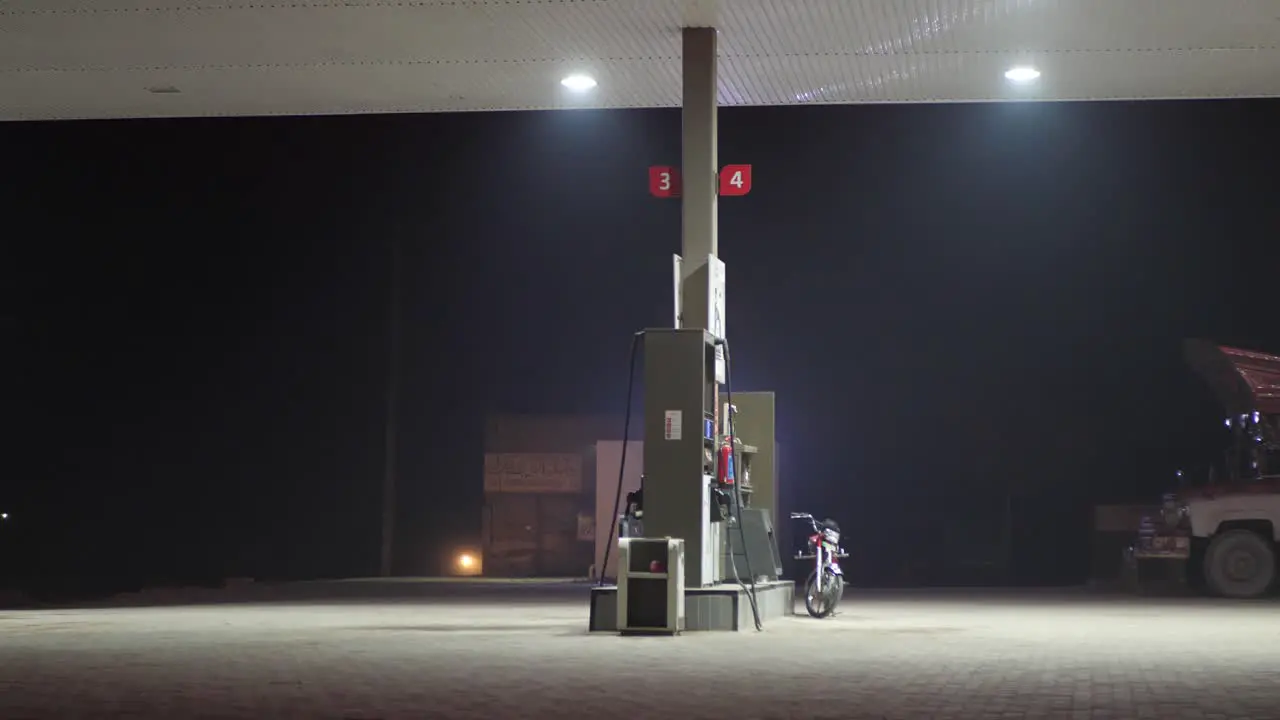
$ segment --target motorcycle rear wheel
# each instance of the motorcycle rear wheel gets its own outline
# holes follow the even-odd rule
[[[841,577],[828,571],[823,592],[819,593],[817,580],[818,576],[816,569],[810,575],[805,584],[805,606],[809,615],[817,619],[823,619],[833,614],[843,594],[843,581]]]

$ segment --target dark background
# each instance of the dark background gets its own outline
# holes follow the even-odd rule
[[[430,573],[433,548],[479,535],[483,416],[493,412],[621,411],[630,333],[670,321],[670,255],[680,249],[680,204],[647,196],[646,166],[679,163],[680,112],[666,111],[0,124],[4,168],[0,391],[6,427],[0,505],[12,517],[0,533],[8,578],[32,586],[117,586],[234,577],[364,576],[377,571],[391,246],[403,247],[399,573]],[[1001,536],[1006,499],[1012,496],[1024,582],[1078,580],[1091,503],[1153,499],[1181,468],[1201,467],[1218,457],[1220,414],[1206,387],[1183,366],[1179,342],[1188,335],[1277,352],[1280,329],[1274,326],[1280,103],[1252,101],[733,109],[721,111],[720,162],[754,164],[752,194],[720,202],[720,251],[727,264],[735,388],[777,390],[786,503],[836,517],[880,557],[881,577],[931,546],[969,541],[980,550]]]

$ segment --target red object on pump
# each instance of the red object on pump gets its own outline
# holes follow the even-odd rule
[[[729,472],[732,462],[733,437],[726,436],[723,443],[720,448],[717,466],[717,481],[722,485],[732,485],[734,481],[733,475]]]

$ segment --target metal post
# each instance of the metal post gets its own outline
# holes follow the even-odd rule
[[[706,290],[711,271],[708,262],[709,256],[718,256],[718,128],[717,123],[718,53],[717,30],[713,27],[687,27],[682,30],[682,275],[681,308],[682,328],[713,329],[715,310]],[[696,587],[711,584],[719,580],[722,573],[718,566],[720,538],[719,527],[709,522],[704,504],[708,489],[702,486],[701,464],[692,460],[681,464],[678,475],[666,481],[689,485],[678,494],[679,504],[692,506],[687,508],[666,507],[661,510],[684,519],[680,524],[687,551],[692,555],[685,564],[686,587]],[[678,372],[698,372],[696,367],[682,368]],[[712,398],[713,407],[718,406],[718,398]],[[646,508],[647,522],[653,518]]]
[[[648,536],[681,538],[689,555],[684,567],[686,588],[713,585],[721,579],[719,523],[711,523],[710,477],[705,466],[704,415],[716,406],[707,367],[708,346],[704,332],[715,329],[717,304],[710,295],[712,259],[717,253],[717,151],[716,108],[717,38],[715,28],[687,28],[683,30],[682,238],[681,291],[683,330],[650,331],[645,338],[645,532]]]
[[[717,124],[718,52],[717,31],[713,26],[682,29],[682,256],[682,285],[680,314],[684,328],[712,329],[714,311],[705,288],[709,275],[708,256],[718,256],[718,128]],[[690,503],[693,507],[666,510],[690,519],[681,523],[686,551],[696,555],[685,562],[686,587],[697,587],[718,581],[721,574],[717,565],[720,536],[708,519],[700,496],[708,492],[701,486],[701,465],[691,461],[682,465],[678,476],[669,480],[688,485],[691,492],[680,492],[681,504]],[[691,367],[679,372],[698,371]]]
[[[384,443],[380,563],[380,576],[387,577],[392,576],[393,566],[398,442],[398,398],[400,379],[399,345],[400,323],[399,313],[400,293],[400,239],[394,236],[391,241],[389,293],[387,311],[388,333],[388,371],[385,404]]]
[[[717,154],[717,36],[715,28],[684,28],[682,38],[683,52],[682,203],[682,234],[683,274],[686,278],[705,265],[707,256],[718,255],[717,198],[718,159]],[[706,293],[700,293],[694,298],[684,297],[684,302],[706,303]],[[705,308],[690,314],[695,317],[710,317]]]

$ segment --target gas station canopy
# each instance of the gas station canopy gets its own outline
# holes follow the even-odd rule
[[[0,3],[0,119],[31,119],[523,110],[530,109],[677,107],[681,101],[681,26],[712,26],[719,29],[719,101],[722,106],[1035,100],[1098,100],[1280,96],[1280,0],[460,0],[239,2],[232,0],[5,0]]]

